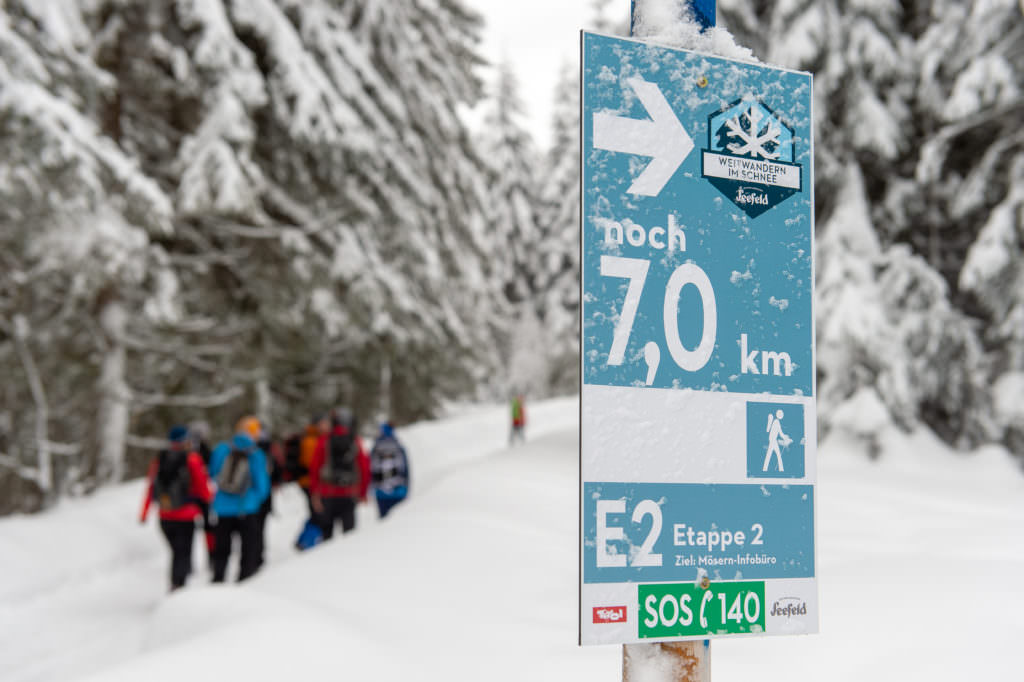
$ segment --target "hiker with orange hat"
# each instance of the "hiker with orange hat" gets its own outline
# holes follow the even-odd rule
[[[259,568],[260,540],[259,509],[270,493],[270,483],[266,455],[256,444],[262,429],[258,419],[248,415],[238,422],[232,440],[219,443],[211,452],[210,476],[218,488],[211,507],[211,513],[216,516],[213,556],[213,582],[224,582],[234,536],[238,534],[240,541],[240,564],[238,580],[242,581],[253,575]]]

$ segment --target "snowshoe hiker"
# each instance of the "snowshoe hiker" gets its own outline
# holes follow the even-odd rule
[[[140,516],[140,523],[144,523],[154,500],[158,505],[161,530],[171,549],[171,591],[182,588],[192,570],[192,550],[196,519],[202,517],[202,507],[208,507],[211,497],[206,469],[201,457],[189,447],[186,427],[176,425],[169,431],[167,448],[161,451],[152,461],[149,469],[147,490]]]
[[[355,529],[355,512],[357,501],[365,502],[370,480],[370,463],[361,440],[357,435],[355,420],[351,412],[344,407],[332,412],[330,432],[321,436],[311,462],[310,473],[311,498],[317,524],[321,530],[325,541],[333,536],[335,522],[340,520],[343,533]]]
[[[255,444],[261,432],[260,422],[254,417],[245,417],[236,425],[236,432],[231,441],[219,443],[212,451],[210,473],[218,488],[212,504],[212,514],[216,516],[213,562],[213,582],[224,582],[234,534],[240,537],[239,582],[252,576],[259,569],[259,509],[270,492],[270,479],[265,453]]]
[[[384,518],[392,508],[407,497],[409,490],[409,465],[406,451],[395,435],[393,425],[387,421],[380,425],[380,432],[370,454],[372,480],[380,516]]]
[[[518,394],[511,400],[511,410],[512,424],[509,441],[510,447],[516,440],[525,441],[525,432],[524,434],[526,420],[524,403],[522,394]]]

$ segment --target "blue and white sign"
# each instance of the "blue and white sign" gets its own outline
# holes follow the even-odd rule
[[[639,585],[742,583],[750,605],[770,614],[773,601],[801,604],[784,619],[745,624],[743,632],[786,633],[817,631],[814,537],[816,422],[813,305],[813,216],[811,75],[584,32],[582,72],[582,132],[581,643],[650,642],[640,626]],[[723,636],[732,632],[721,629],[691,634],[695,637]]]

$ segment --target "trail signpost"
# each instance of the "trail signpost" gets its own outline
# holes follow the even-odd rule
[[[580,640],[582,644],[662,642],[719,637],[807,633],[818,630],[814,529],[816,424],[813,308],[813,215],[810,75],[585,32],[582,37],[582,339],[580,529]]]

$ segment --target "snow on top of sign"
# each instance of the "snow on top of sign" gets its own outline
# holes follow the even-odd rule
[[[709,53],[733,59],[755,63],[760,63],[750,49],[738,45],[729,31],[717,26],[702,32],[700,25],[693,16],[689,4],[681,0],[644,0],[637,3],[633,32],[634,36],[669,46]]]

